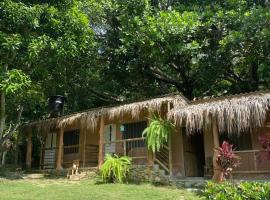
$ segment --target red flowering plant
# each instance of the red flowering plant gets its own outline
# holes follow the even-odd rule
[[[259,141],[262,147],[262,151],[261,149],[257,155],[257,160],[259,163],[270,160],[270,134],[266,134],[264,135],[263,135],[259,137]]]
[[[229,142],[224,141],[221,146],[222,147],[215,148],[215,151],[217,151],[217,157],[216,161],[221,170],[225,176],[229,175],[232,171],[232,170],[240,165],[240,157],[236,155],[235,154],[233,151],[233,145],[228,143]]]

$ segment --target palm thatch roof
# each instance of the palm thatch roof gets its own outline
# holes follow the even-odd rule
[[[129,103],[124,104],[116,106],[96,108],[82,112],[72,114],[56,118],[52,118],[33,122],[26,125],[26,126],[31,127],[37,127],[40,133],[44,134],[51,130],[51,129],[62,128],[75,124],[85,129],[90,130],[88,129],[94,130],[98,127],[100,118],[102,116],[107,117],[110,119],[121,117],[125,114],[130,114],[136,120],[139,116],[140,112],[146,109],[155,111],[159,111],[164,104],[167,103],[173,104],[173,107],[177,107],[187,105],[187,99],[180,94],[170,94],[158,97],[151,99]]]
[[[244,131],[251,128],[260,127],[264,125],[267,111],[270,107],[270,91],[265,91],[263,92],[256,92],[229,96],[225,96],[218,98],[214,98],[206,100],[200,100],[194,101],[188,106],[171,110],[168,115],[168,118],[173,120],[177,124],[186,127],[187,133],[192,133],[195,131],[202,129],[212,122],[213,119],[216,120],[219,132],[235,133],[239,134]]]
[[[107,114],[110,120],[111,119],[112,119],[124,116],[126,114],[130,114],[133,119],[138,119],[140,113],[144,110],[150,110],[155,112],[156,110],[158,113],[161,109],[162,105],[167,104],[173,104],[173,107],[181,107],[187,105],[188,105],[186,98],[181,95],[177,94],[169,95],[157,98],[151,99],[144,101],[131,103],[109,108],[107,110]]]

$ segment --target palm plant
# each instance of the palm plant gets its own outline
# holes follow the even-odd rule
[[[132,158],[125,156],[120,157],[116,155],[111,155],[107,154],[105,158],[105,162],[104,163],[101,167],[100,172],[101,172],[102,180],[106,183],[114,183],[118,182],[119,183],[123,183],[126,179],[128,175],[130,170]]]
[[[152,150],[154,152],[159,151],[162,146],[167,143],[170,136],[173,131],[174,127],[172,123],[170,121],[163,119],[159,116],[153,114],[151,118],[150,119],[150,125],[143,131],[142,136],[146,138],[148,149]]]

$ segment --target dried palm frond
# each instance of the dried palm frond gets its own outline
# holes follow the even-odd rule
[[[133,119],[138,119],[140,115],[141,112],[145,110],[150,110],[153,112],[160,112],[161,108],[165,103],[169,103],[173,104],[173,107],[181,107],[187,105],[187,101],[180,95],[170,95],[172,96],[167,96],[153,99],[145,101],[126,104],[108,109],[107,112],[109,119],[113,119],[118,117],[122,117],[126,114],[130,114],[131,115]]]
[[[242,132],[248,129],[263,126],[266,117],[266,113],[269,108],[270,104],[270,92],[255,92],[253,93],[231,96],[203,101],[196,101],[192,102],[190,106],[179,108],[174,109],[167,115],[170,119],[174,120],[175,123],[186,127],[187,132],[190,133],[203,129],[206,125],[211,123],[212,119],[215,118],[217,122],[219,132],[236,133],[240,134]]]

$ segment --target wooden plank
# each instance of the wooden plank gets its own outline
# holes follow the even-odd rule
[[[162,163],[158,160],[156,159],[155,158],[154,162],[157,162],[163,169],[169,173],[170,173],[169,169]]]
[[[270,171],[232,171],[233,174],[265,174],[263,173],[267,174],[265,173],[270,173]]]
[[[104,144],[104,118],[102,115],[100,118],[100,126],[99,133],[100,137],[99,142],[99,149],[98,164],[99,169],[103,163],[104,159],[104,148],[103,150]]]
[[[59,144],[57,153],[57,157],[56,168],[58,170],[62,170],[62,166],[63,150],[63,140],[64,130],[62,127],[59,131]]]
[[[28,128],[27,141],[27,146],[26,161],[26,167],[29,169],[31,169],[32,155],[32,129],[30,128]]]
[[[220,179],[221,175],[219,174],[221,174],[221,170],[216,161],[218,154],[218,152],[216,151],[214,151],[213,160],[213,164],[214,174],[212,180],[216,182],[220,182],[221,181]],[[215,118],[212,118],[212,131],[214,144],[214,148],[218,148],[219,146],[219,140],[218,131],[217,122]]]
[[[139,138],[133,138],[121,140],[115,140],[111,142],[107,141],[104,142],[104,144],[119,143],[127,142],[134,141],[142,141],[146,139],[147,138],[143,138],[141,137]]]
[[[171,134],[169,137],[169,142],[168,140],[169,146],[169,153],[168,151],[169,155],[169,164],[168,162],[169,168],[169,173],[171,177],[172,175],[172,163],[173,165],[172,160],[172,149],[171,138]]]

